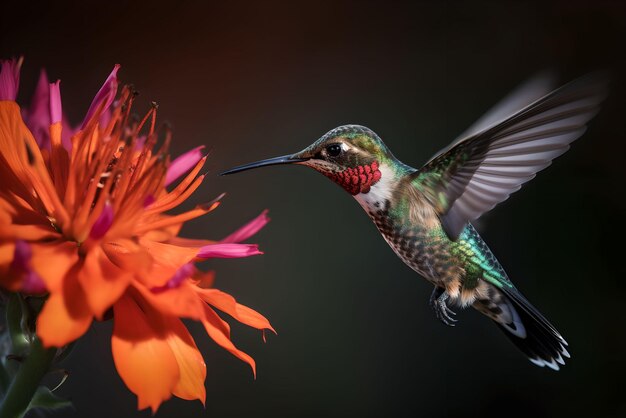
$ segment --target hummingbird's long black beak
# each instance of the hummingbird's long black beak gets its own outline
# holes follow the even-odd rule
[[[293,155],[287,155],[285,156],[277,157],[263,160],[251,163],[238,166],[235,167],[220,173],[220,175],[227,175],[237,173],[243,171],[257,168],[265,166],[287,164],[291,164],[295,163],[302,162],[309,160],[311,158],[303,158],[297,157]]]

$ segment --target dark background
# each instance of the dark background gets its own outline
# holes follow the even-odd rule
[[[138,110],[144,112],[152,99],[160,103],[159,119],[171,121],[175,129],[174,154],[204,143],[211,149],[210,177],[189,205],[229,193],[219,210],[186,226],[186,236],[220,238],[268,207],[273,221],[255,239],[267,253],[261,257],[210,263],[218,272],[216,286],[268,316],[279,333],[263,344],[258,332],[233,323],[233,341],[257,360],[258,376],[254,381],[248,367],[211,342],[198,326],[191,327],[207,362],[207,405],[173,399],[162,405],[156,417],[422,416],[426,417],[497,416],[625,416],[624,245],[625,67],[626,13],[622,2],[455,3],[327,2],[323,3],[219,2],[199,6],[178,0],[172,4],[99,2],[92,5],[54,2],[54,6],[3,4],[0,16],[0,56],[26,55],[19,101],[28,103],[41,66],[46,66],[51,79],[62,78],[63,105],[75,124],[81,120],[93,96],[116,62],[122,64],[121,78],[140,89]],[[278,167],[221,178],[216,173],[232,165],[299,150],[336,125],[359,122],[375,130],[401,160],[417,167],[450,141],[515,86],[539,70],[553,68],[567,81],[595,69],[609,68],[613,73],[612,93],[586,135],[550,168],[479,222],[481,232],[520,289],[545,313],[569,341],[573,359],[558,373],[531,365],[489,322],[473,311],[461,312],[459,325],[452,330],[439,323],[426,303],[432,287],[395,257],[356,203],[339,188],[312,171],[297,167]],[[136,400],[115,373],[110,352],[110,324],[98,324],[81,340],[71,358],[62,365],[71,375],[59,392],[74,401],[77,410],[54,415],[84,417],[151,416],[148,411],[136,412]]]

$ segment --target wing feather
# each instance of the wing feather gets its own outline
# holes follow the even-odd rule
[[[537,172],[549,166],[554,158],[558,157],[569,149],[569,144],[581,136],[586,130],[586,123],[598,112],[600,104],[607,94],[607,78],[601,74],[593,74],[574,81],[542,97],[510,116],[480,131],[461,139],[434,158],[414,175],[414,180],[426,194],[438,210],[446,232],[451,238],[456,239],[467,223],[476,219],[506,199],[526,182],[535,177]],[[516,93],[522,97],[531,97],[540,91],[536,89],[530,94]]]

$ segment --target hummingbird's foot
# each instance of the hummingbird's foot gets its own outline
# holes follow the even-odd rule
[[[436,317],[442,322],[446,325],[454,327],[457,320],[450,315],[455,315],[457,314],[448,307],[447,302],[449,296],[445,289],[437,286],[436,285],[430,297],[430,306],[434,309]]]

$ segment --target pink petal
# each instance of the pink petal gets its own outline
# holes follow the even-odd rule
[[[19,87],[20,71],[23,60],[23,56],[18,59],[4,60],[0,60],[1,69],[0,72],[0,100],[6,100],[15,101]]]
[[[147,136],[145,135],[141,135],[137,137],[135,143],[135,150],[139,151],[143,149],[146,141],[147,140]]]
[[[67,119],[67,118],[64,114],[62,121],[62,144],[65,149],[70,153],[72,149],[71,137],[79,130],[78,127],[72,127]]]
[[[111,108],[106,108],[101,114],[99,120],[99,125],[102,127],[106,127],[109,123],[112,117],[112,112]]]
[[[50,123],[49,100],[49,87],[47,73],[43,68],[40,72],[39,79],[29,107],[25,112],[24,119],[29,129],[33,134],[40,148],[50,148],[50,140],[49,129]]]
[[[195,271],[195,267],[193,263],[187,263],[177,270],[174,274],[164,285],[152,288],[151,291],[154,293],[159,293],[169,289],[178,288],[184,281],[184,280],[192,276]]]
[[[258,250],[258,245],[254,244],[241,244],[227,243],[225,244],[212,244],[201,247],[197,255],[198,258],[235,258],[246,257],[260,254],[264,254]]]
[[[60,91],[60,80],[55,81],[57,82],[49,84],[49,104],[50,118],[51,124],[62,122],[63,117],[62,112],[62,107]]]
[[[166,174],[165,186],[168,186],[194,167],[203,157],[201,151],[205,146],[199,146],[179,156],[171,162]]]
[[[144,209],[156,202],[156,198],[151,194],[148,194],[144,199],[143,205]]]
[[[37,85],[32,97],[29,109],[29,115],[32,115],[41,113],[41,116],[44,116],[47,112],[49,101],[49,90],[48,79],[46,71],[42,67],[39,77]],[[45,116],[49,116],[49,114]]]
[[[106,113],[109,107],[112,103],[117,93],[118,84],[117,73],[120,67],[117,63],[103,85],[94,98],[82,124],[81,128],[83,130],[92,117],[99,117],[103,114]],[[97,111],[99,115],[95,115]]]
[[[14,256],[11,264],[11,268],[16,270],[23,271],[29,268],[30,260],[32,256],[32,252],[29,244],[25,241],[21,240],[17,240],[15,243]]]
[[[45,284],[41,278],[36,272],[31,269],[26,274],[22,281],[21,292],[29,294],[39,294],[43,293],[47,291]]]
[[[12,274],[21,274],[22,284],[20,291],[31,294],[37,294],[45,292],[46,288],[44,283],[40,276],[31,268],[30,263],[32,252],[29,244],[25,241],[21,240],[17,240],[15,244],[14,256],[10,268]]]
[[[90,238],[95,239],[100,239],[107,233],[111,226],[113,222],[114,218],[114,214],[112,206],[107,202],[101,212],[98,218],[95,222],[90,232]]]
[[[270,218],[267,216],[268,210],[264,210],[261,214],[235,232],[220,241],[223,243],[234,243],[243,241],[257,233],[261,229],[269,222]]]

